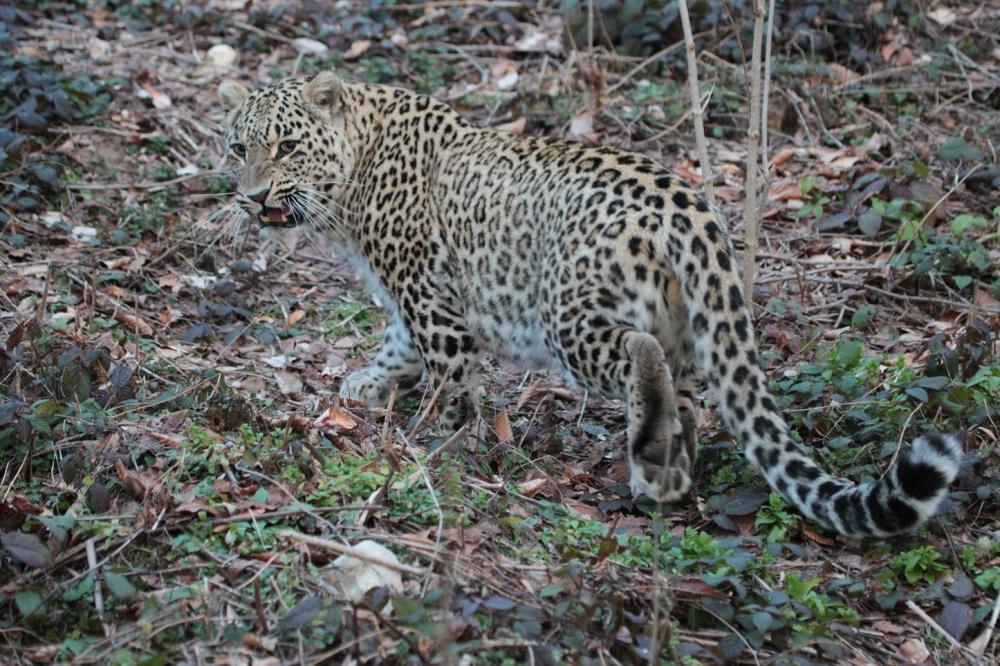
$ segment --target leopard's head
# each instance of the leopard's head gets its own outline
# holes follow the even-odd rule
[[[357,148],[350,139],[343,82],[332,72],[324,72],[310,78],[292,78],[252,91],[240,83],[230,80],[222,82],[218,90],[219,98],[227,113],[226,141],[229,155],[239,175],[237,202],[243,210],[264,227],[293,227],[308,222],[320,229],[338,234],[343,232],[343,205],[357,156]]]

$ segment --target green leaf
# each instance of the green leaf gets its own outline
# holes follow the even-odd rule
[[[951,381],[949,377],[945,376],[932,376],[930,377],[923,377],[914,382],[914,386],[922,387],[931,390],[940,390],[947,386]]]
[[[71,602],[77,601],[92,591],[95,580],[95,574],[91,572],[86,575],[73,587],[63,593],[62,597],[64,601]]]
[[[768,499],[768,495],[762,490],[754,487],[744,486],[731,493],[723,507],[723,511],[726,515],[733,516],[748,515],[755,512]]]
[[[266,502],[269,496],[268,492],[265,488],[261,487],[254,494],[250,499],[253,502],[262,504]]]
[[[645,8],[646,0],[626,0],[621,11],[621,21],[624,23],[630,21],[637,16]]]
[[[54,400],[45,399],[35,403],[33,411],[35,416],[44,419],[58,414],[62,404]]]
[[[565,590],[559,585],[549,585],[544,587],[539,590],[539,596],[542,598],[546,598],[559,595]]]
[[[858,225],[860,230],[868,237],[873,237],[877,235],[881,227],[882,221],[882,215],[872,207],[858,217]]]
[[[957,137],[953,137],[946,140],[936,151],[938,157],[945,161],[953,161],[968,160],[972,161],[981,159],[983,155],[982,151],[977,147],[968,145],[963,139]]]
[[[279,623],[279,628],[283,630],[295,630],[309,623],[319,612],[323,607],[323,601],[319,596],[313,595],[301,600],[292,607]]]
[[[32,590],[23,590],[15,594],[15,601],[18,609],[22,616],[27,616],[42,608],[44,600],[42,596],[39,592]]]
[[[771,615],[765,611],[757,611],[752,617],[753,626],[761,633],[766,633],[771,627],[773,623],[773,619]]]
[[[17,560],[29,566],[40,568],[49,567],[52,563],[52,556],[49,550],[35,535],[19,532],[0,533],[0,542],[10,553]]]
[[[905,389],[905,393],[918,400],[922,402],[929,402],[929,396],[926,390],[922,388],[918,387],[909,387]]]
[[[393,612],[397,620],[404,625],[413,625],[423,620],[426,616],[426,610],[423,605],[416,601],[403,596],[396,596],[392,598],[393,608]]]
[[[849,340],[838,345],[839,353],[839,359],[844,366],[849,368],[857,365],[861,358],[863,351],[863,346],[860,342],[853,340]]]
[[[104,580],[111,594],[116,598],[122,600],[127,600],[135,596],[137,591],[127,578],[121,574],[109,571],[104,573]]]
[[[139,662],[137,666],[166,666],[169,662],[166,655],[163,653],[159,653]]]
[[[984,590],[1000,591],[1000,567],[988,568],[981,574],[974,579],[977,586]]]
[[[851,326],[856,329],[861,330],[865,329],[875,311],[872,306],[865,305],[857,309],[852,316],[851,322]]]
[[[987,220],[983,217],[967,214],[962,214],[955,218],[951,223],[951,232],[957,237],[961,236],[968,228],[972,227],[983,228],[988,226]]]
[[[44,420],[33,415],[26,415],[25,418],[31,425],[34,430],[47,435],[51,435],[52,433],[50,425]]]
[[[964,289],[970,285],[973,281],[973,277],[966,275],[957,275],[953,276],[953,280],[956,286],[960,289]]]
[[[52,536],[60,541],[65,541],[69,531],[75,526],[75,518],[70,515],[63,515],[61,516],[38,516],[39,521],[47,528]]]

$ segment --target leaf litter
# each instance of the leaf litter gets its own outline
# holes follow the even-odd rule
[[[905,604],[912,599],[963,651],[993,658],[1000,575],[996,406],[999,394],[995,169],[982,134],[961,128],[988,128],[998,52],[976,29],[977,9],[944,5],[926,14],[949,39],[965,38],[979,50],[934,51],[918,24],[891,13],[840,17],[840,21],[871,21],[873,42],[852,41],[850,59],[814,40],[828,65],[809,73],[779,101],[772,187],[755,296],[767,362],[790,419],[824,464],[857,476],[878,474],[903,428],[967,426],[968,465],[940,522],[914,539],[867,545],[819,534],[768,495],[709,411],[703,413],[699,498],[659,511],[627,491],[622,406],[501,364],[486,367],[483,419],[455,440],[413,423],[432,397],[422,388],[398,394],[391,409],[365,410],[335,398],[339,380],[371,357],[385,318],[347,266],[320,238],[271,244],[213,214],[228,203],[233,184],[220,159],[223,119],[212,92],[224,76],[260,83],[279,73],[311,73],[328,66],[359,80],[398,84],[447,98],[472,121],[519,134],[557,134],[645,151],[696,183],[702,177],[684,124],[684,96],[671,86],[681,59],[629,76],[673,25],[671,16],[651,8],[628,28],[601,16],[618,54],[560,37],[581,27],[579,16],[522,3],[388,5],[196,3],[141,7],[51,3],[44,9],[0,13],[0,38],[19,54],[1,65],[15,100],[2,107],[0,213],[0,452],[0,624],[9,660],[167,663],[213,656],[215,663],[304,661],[431,662],[468,655],[487,661],[631,663],[648,658],[656,595],[672,632],[662,654],[710,663],[788,657],[804,662],[886,661],[954,663],[946,640]],[[719,88],[707,107],[723,211],[740,239],[745,127],[732,117],[745,95],[731,66],[704,60]],[[955,97],[901,130],[933,86]],[[916,45],[925,43],[941,76],[932,79]],[[736,63],[730,33],[717,52]]]

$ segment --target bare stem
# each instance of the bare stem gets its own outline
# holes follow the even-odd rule
[[[761,60],[764,26],[764,0],[754,0],[753,9],[755,18],[751,60],[751,70],[750,117],[748,125],[748,154],[746,172],[746,200],[745,218],[746,222],[745,239],[746,250],[744,274],[744,288],[747,299],[752,299],[752,288],[755,271],[755,261],[759,240],[759,232],[763,210],[758,205],[758,156],[760,148],[762,119],[767,114],[762,114],[761,87],[762,83]]]
[[[685,46],[688,69],[689,90],[691,99],[691,111],[695,129],[695,137],[699,160],[702,171],[702,178],[706,199],[711,206],[715,207],[715,199],[711,165],[709,159],[704,131],[703,112],[697,69],[697,55],[686,0],[680,0],[678,4],[685,40]]]

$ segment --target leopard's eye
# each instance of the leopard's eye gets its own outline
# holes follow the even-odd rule
[[[245,145],[239,143],[235,143],[231,145],[231,149],[233,153],[242,158],[246,156],[246,149]]]
[[[280,143],[278,148],[277,155],[279,158],[287,155],[293,152],[297,146],[298,142],[294,140],[285,140]]]

